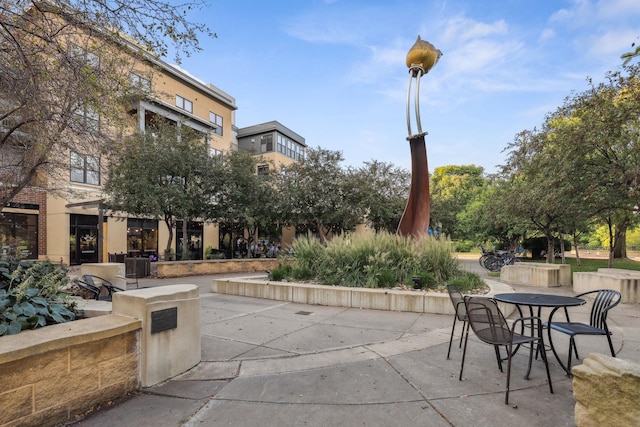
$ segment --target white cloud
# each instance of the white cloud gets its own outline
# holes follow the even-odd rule
[[[538,40],[542,43],[555,38],[556,34],[554,30],[550,28],[545,28],[541,33]]]
[[[596,6],[596,11],[595,12],[600,19],[613,21],[628,17],[631,15],[636,15],[640,14],[640,1],[636,0],[600,0]]]
[[[586,48],[590,56],[596,56],[616,54],[620,54],[632,50],[631,45],[637,39],[640,34],[640,29],[633,30],[629,29],[619,29],[610,31],[590,37],[586,40]]]
[[[457,16],[448,20],[445,25],[444,33],[442,39],[449,44],[456,44],[479,38],[498,35],[505,35],[508,31],[508,26],[504,20],[500,20],[490,24],[480,22],[465,18],[461,16]]]

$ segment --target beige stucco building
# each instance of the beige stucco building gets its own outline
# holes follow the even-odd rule
[[[52,192],[33,187],[25,189],[2,212],[0,223],[0,234],[18,239],[28,258],[45,259],[69,265],[96,262],[106,262],[109,254],[125,254],[129,256],[161,256],[169,233],[163,220],[133,217],[121,212],[112,212],[102,208],[101,201],[105,198],[103,187],[108,166],[100,154],[71,152],[64,154],[69,158],[68,181],[48,183],[49,187],[66,188],[66,192]],[[191,127],[202,133],[212,156],[228,150],[247,150],[276,165],[285,164],[302,159],[306,147],[304,138],[275,121],[238,130],[235,125],[236,99],[220,89],[193,76],[185,70],[165,62],[149,53],[131,62],[128,72],[130,81],[143,89],[147,96],[123,106],[123,115],[128,119],[128,134],[143,131],[160,118]],[[219,248],[219,232],[216,224],[199,221],[189,221],[186,238],[189,243],[189,259],[202,259],[207,246]],[[182,226],[180,221],[174,231],[174,247],[179,259],[182,249]],[[248,138],[257,139],[265,143],[254,150]],[[123,38],[122,43],[137,50],[134,43]]]

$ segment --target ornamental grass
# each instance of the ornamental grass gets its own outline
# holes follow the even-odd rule
[[[420,282],[424,287],[432,289],[444,289],[445,284],[455,282],[463,291],[485,286],[483,280],[473,273],[462,271],[458,261],[454,255],[454,247],[448,239],[425,236],[419,239],[413,239],[386,232],[365,232],[356,234],[346,233],[335,236],[325,244],[313,235],[302,236],[295,239],[292,246],[292,255],[281,262],[279,268],[271,272],[271,280],[315,280],[318,284],[338,286],[377,288],[413,288],[415,277],[420,277]]]

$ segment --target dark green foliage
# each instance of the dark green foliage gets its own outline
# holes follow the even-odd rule
[[[530,251],[533,259],[540,259],[545,258],[540,254],[547,251],[547,241],[546,237],[527,238],[522,244],[523,248]],[[572,246],[570,241],[564,239],[564,247],[565,251],[570,251]],[[561,249],[560,242],[556,239],[554,243],[554,248],[555,252],[559,253]]]
[[[0,261],[0,336],[16,334],[25,329],[33,329],[51,324],[68,322],[75,319],[76,315],[73,304],[60,289],[69,282],[66,270],[49,262],[9,262]]]
[[[450,284],[454,285],[463,293],[485,288],[486,285],[481,277],[474,273],[470,272],[462,272],[457,276],[450,280]]]
[[[293,266],[291,269],[291,277],[296,280],[310,280],[314,278],[314,274],[312,270],[306,267],[302,266]]]
[[[414,282],[413,277],[420,277],[420,282],[423,288],[433,289],[437,287],[437,282],[433,274],[429,272],[422,271],[409,278],[405,282],[406,287],[414,287]]]
[[[471,241],[467,240],[462,240],[464,241],[458,241],[454,242],[455,247],[457,252],[461,252],[465,253],[470,252],[477,247],[477,244]]]
[[[292,266],[281,263],[277,268],[269,272],[269,277],[268,275],[269,280],[278,281],[282,281],[291,276]]]

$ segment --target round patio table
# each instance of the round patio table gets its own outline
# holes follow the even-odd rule
[[[581,298],[551,294],[535,293],[502,293],[492,296],[497,301],[516,305],[521,318],[523,315],[521,306],[528,306],[529,310],[530,316],[534,317],[534,312],[533,308],[537,306],[537,317],[540,318],[541,310],[542,307],[555,308],[565,308],[565,315],[568,317],[566,310],[567,307],[577,306],[585,304],[585,300]],[[531,334],[535,334],[535,325],[532,319],[531,326]],[[557,356],[555,351],[553,351],[554,355],[561,366],[566,371],[563,364]],[[531,367],[530,363],[525,379],[529,377]],[[553,350],[553,344],[549,335],[549,345]],[[542,331],[537,331],[541,339],[542,337]],[[547,320],[547,324],[551,323],[551,317]],[[556,311],[552,310],[551,316]],[[544,346],[543,344],[543,351],[546,351]],[[517,346],[514,353],[518,350]]]

